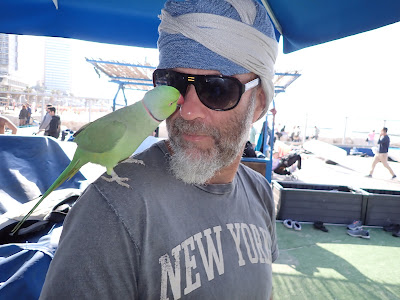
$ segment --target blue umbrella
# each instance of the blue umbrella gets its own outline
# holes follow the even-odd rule
[[[155,48],[158,35],[157,27],[159,23],[158,16],[166,0],[149,0],[145,1],[131,0],[22,0],[1,0],[0,5],[0,32],[5,33],[63,37],[106,43]],[[287,53],[318,44],[388,25],[400,20],[400,1],[396,0],[317,0],[260,0],[268,9],[278,31],[282,34],[284,42],[284,52]]]

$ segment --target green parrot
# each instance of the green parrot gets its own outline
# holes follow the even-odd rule
[[[119,162],[124,161],[145,164],[141,161],[129,158],[132,154],[139,146],[158,126],[165,119],[175,112],[180,95],[178,90],[169,86],[159,86],[147,92],[142,100],[131,105],[115,111],[84,126],[77,131],[74,135],[74,140],[78,146],[71,162],[55,181],[42,196],[26,216],[11,230],[11,235],[17,232],[21,226],[47,196],[65,181],[73,177],[79,170],[83,166],[89,162],[101,165],[107,168],[107,173],[111,178],[101,177],[109,182],[114,181],[128,188],[130,186],[122,181],[128,181],[128,178],[121,178],[115,173],[113,169]]]

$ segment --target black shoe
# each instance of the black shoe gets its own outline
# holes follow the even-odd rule
[[[328,229],[322,224],[324,223],[320,221],[316,221],[315,223],[314,221],[314,228],[315,228],[322,231],[327,232],[328,232]]]
[[[388,224],[390,225],[383,226],[383,230],[387,232],[396,232],[400,230],[400,224]]]
[[[393,232],[392,236],[393,235],[395,237],[400,237],[400,228],[397,232]]]

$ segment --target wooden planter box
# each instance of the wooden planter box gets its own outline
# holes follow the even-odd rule
[[[367,206],[365,221],[365,225],[369,225],[382,226],[392,224],[400,224],[400,191],[387,190],[365,189],[361,189],[366,192]]]
[[[298,221],[306,221],[311,222],[320,221],[327,223],[349,224],[356,220],[364,221],[366,206],[366,202],[363,196],[364,192],[359,189],[355,189],[345,186],[311,184],[277,181],[273,181],[273,193],[277,217],[278,220],[292,219]]]

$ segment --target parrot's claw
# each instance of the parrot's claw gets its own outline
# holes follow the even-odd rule
[[[115,182],[122,186],[129,188],[130,186],[126,183],[124,183],[124,181],[128,181],[130,179],[128,178],[119,177],[114,171],[111,174],[111,178],[108,178],[104,176],[101,176],[102,179],[108,182]]]
[[[144,165],[146,164],[141,160],[135,159],[130,157],[125,160],[121,162],[124,163],[134,163]]]

